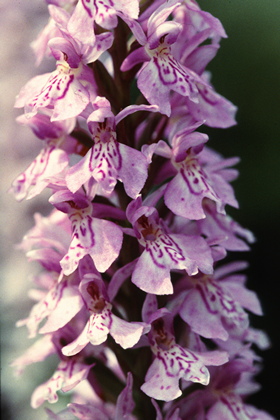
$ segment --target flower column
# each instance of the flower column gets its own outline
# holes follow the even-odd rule
[[[228,216],[226,205],[238,207],[231,184],[238,172],[231,167],[238,162],[238,158],[225,159],[208,146],[209,136],[196,130],[203,125],[225,128],[235,124],[236,107],[216,92],[209,82],[205,69],[218,50],[220,39],[226,35],[221,23],[191,0],[124,1],[49,1],[50,21],[34,44],[38,62],[47,54],[56,59],[56,71],[33,78],[23,87],[16,100],[16,106],[26,111],[18,120],[29,126],[44,144],[42,151],[32,164],[13,183],[11,191],[18,200],[33,198],[47,188],[51,191],[50,204],[54,207],[48,217],[35,216],[35,226],[25,236],[21,245],[29,260],[38,262],[43,270],[36,278],[38,301],[27,318],[17,323],[28,327],[30,338],[39,335],[38,341],[13,363],[19,374],[28,365],[57,354],[58,366],[52,376],[36,388],[31,398],[31,406],[37,409],[45,400],[52,404],[58,400],[57,392],[73,390],[71,403],[59,414],[47,408],[49,419],[154,419],[218,418],[271,419],[269,415],[245,403],[245,397],[257,389],[252,378],[258,370],[259,358],[251,348],[253,343],[264,349],[267,344],[264,333],[251,329],[246,309],[261,316],[261,308],[255,293],[245,288],[245,275],[238,273],[247,266],[242,262],[227,264],[222,261],[229,251],[246,251],[254,236]],[[91,386],[90,397],[82,388]]]

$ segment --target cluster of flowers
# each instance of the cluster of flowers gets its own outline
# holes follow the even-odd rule
[[[259,370],[259,358],[252,348],[253,344],[262,349],[268,345],[265,334],[250,327],[246,310],[261,316],[261,308],[255,293],[245,287],[246,276],[239,272],[247,267],[244,261],[222,263],[229,251],[245,251],[254,236],[225,213],[225,204],[238,208],[231,183],[239,174],[233,167],[239,158],[224,158],[206,145],[209,136],[196,130],[202,125],[225,128],[235,124],[236,107],[214,90],[205,68],[218,51],[220,41],[226,34],[219,20],[201,9],[194,0],[47,0],[50,17],[49,22],[33,44],[38,65],[45,56],[55,57],[56,69],[52,72],[34,77],[21,90],[16,100],[16,107],[25,109],[17,121],[30,127],[42,143],[42,150],[33,162],[12,184],[11,191],[18,200],[31,199],[48,187],[51,191],[50,202],[54,207],[49,216],[35,215],[35,226],[26,234],[21,245],[29,260],[38,262],[43,269],[34,279],[38,288],[30,292],[36,303],[27,318],[18,322],[19,326],[26,325],[30,338],[41,336],[13,365],[20,374],[28,364],[42,361],[55,353],[59,359],[58,366],[51,378],[36,388],[31,399],[32,408],[37,408],[46,400],[54,404],[58,399],[57,391],[73,391],[71,403],[60,414],[46,408],[50,419],[109,420],[133,419],[182,420],[186,419],[217,420],[248,419],[272,420],[270,415],[246,403],[244,398],[259,389],[253,378]]]

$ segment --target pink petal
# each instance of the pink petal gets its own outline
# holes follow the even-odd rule
[[[61,328],[65,325],[83,308],[84,304],[81,296],[79,292],[77,287],[73,286],[66,286],[63,290],[60,299],[57,304],[56,308],[50,314],[47,321],[43,327],[39,331],[40,334],[44,334],[48,333],[53,332]]]
[[[140,322],[128,322],[119,318],[112,314],[112,327],[111,325],[110,333],[118,344],[119,344],[125,349],[133,347],[139,340],[142,334],[148,332],[149,328],[147,324]]]
[[[132,282],[147,293],[158,294],[160,295],[165,294],[173,294],[173,288],[170,277],[170,268],[165,266],[163,262],[159,263],[153,257],[151,253],[144,251],[140,257],[137,263],[134,271],[132,275]]]
[[[182,393],[179,387],[179,381],[176,375],[167,374],[166,370],[163,363],[158,359],[156,358],[153,363],[150,367],[146,375],[145,379],[145,383],[141,386],[141,390],[147,395],[152,398],[159,400],[167,401],[171,401],[179,397]]]
[[[72,356],[78,353],[89,343],[89,339],[87,335],[88,329],[88,324],[90,323],[87,323],[82,332],[76,339],[69,344],[63,347],[62,350],[62,354],[66,356]]]
[[[50,403],[54,403],[58,401],[57,391],[61,390],[66,392],[72,389],[83,380],[87,377],[88,373],[92,366],[93,365],[85,365],[80,363],[73,359],[68,360],[60,362],[56,371],[50,379],[43,384],[36,388],[32,395],[31,400],[31,404],[32,408],[38,408],[46,400],[50,402]]]
[[[49,182],[48,177],[58,174],[68,165],[68,155],[63,151],[52,146],[44,148],[27,169],[16,178],[13,182],[9,192],[12,192],[15,196],[17,200],[30,199],[42,192],[44,188],[48,186]]]
[[[126,193],[132,198],[136,198],[142,189],[146,181],[148,174],[148,163],[146,158],[141,152],[134,149],[123,144],[119,144],[119,148],[122,159],[122,165],[119,171],[118,178],[123,182]]]
[[[115,420],[122,420],[126,418],[131,414],[135,406],[132,396],[133,379],[132,374],[128,371],[126,385],[125,387],[119,395],[117,400],[116,407],[115,416]]]

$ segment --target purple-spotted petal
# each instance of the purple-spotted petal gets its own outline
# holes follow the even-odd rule
[[[211,185],[205,171],[200,166],[196,159],[192,159],[177,164],[179,172],[169,183],[165,191],[164,198],[167,207],[176,214],[183,217],[196,220],[205,218],[205,214],[202,205],[203,198],[209,198],[216,202],[219,207],[219,212],[223,211],[223,204]]]
[[[179,379],[183,378],[185,380],[200,383],[204,385],[208,385],[210,377],[209,372],[205,365],[220,365],[225,363],[228,359],[226,353],[222,352],[210,352],[204,356],[184,348],[178,345],[174,344],[167,350],[157,347],[156,357],[149,369],[145,378],[145,383],[141,386],[141,390],[151,397],[159,400],[170,401],[180,396],[182,393],[179,387]]]
[[[91,168],[92,170],[91,160],[93,152],[92,148],[78,163],[73,166],[67,171],[66,178],[65,177],[67,186],[72,193],[74,193],[78,191],[80,187],[88,181],[92,175],[92,173]]]
[[[37,408],[47,400],[48,402],[53,403],[58,401],[57,391],[62,390],[64,393],[72,389],[87,377],[88,373],[92,366],[93,365],[86,365],[74,359],[68,359],[70,360],[60,362],[57,369],[53,375],[48,381],[36,388],[32,395],[31,400],[31,404],[32,408]]]
[[[48,317],[47,321],[44,325],[39,331],[40,334],[45,334],[56,331],[64,326],[83,308],[84,304],[77,287],[68,285],[63,283],[59,283],[65,287],[62,290],[60,298],[56,306],[52,311]]]
[[[193,12],[193,22],[196,22],[196,30],[198,29],[202,30],[206,27],[210,27],[216,36],[218,35],[218,36],[226,38],[227,36],[223,27],[220,21],[209,13],[200,9],[200,8],[196,1],[192,0],[191,0],[186,3],[186,5],[189,13]]]
[[[206,242],[202,237],[190,235],[172,234],[170,236],[177,244],[183,251],[185,258],[185,268],[189,275],[195,275],[199,270],[206,274],[211,274],[213,271],[213,260],[210,249]]]
[[[196,103],[187,99],[187,104],[189,111],[197,120],[205,119],[205,124],[211,127],[226,128],[230,127],[236,124],[235,116],[237,111],[237,107],[231,103],[231,102],[220,95],[210,86],[202,85],[198,85],[199,93],[198,98],[198,102]]]
[[[257,315],[263,315],[262,309],[258,298],[255,292],[247,289],[241,284],[239,283],[238,278],[234,278],[223,281],[224,288],[232,297],[236,301],[240,303],[240,305],[253,313]]]
[[[97,60],[98,60],[102,53],[106,51],[112,46],[114,39],[113,34],[109,33],[110,32],[106,32],[100,34],[96,36],[94,45],[87,46],[83,54],[83,62],[86,63],[91,63]]]
[[[150,327],[146,323],[140,322],[128,322],[117,317],[111,312],[112,306],[107,300],[107,295],[103,281],[99,275],[87,273],[84,277],[80,284],[80,290],[89,311],[91,315],[84,329],[77,339],[62,349],[64,355],[71,356],[77,353],[85,347],[89,342],[93,345],[99,345],[106,341],[109,332],[118,344],[125,348],[133,347],[139,340],[141,335],[149,331]]]
[[[116,141],[115,137],[115,133],[108,125],[108,128],[97,128],[97,132],[94,138],[95,143],[91,149],[87,152],[86,156],[69,170],[66,176],[66,183],[71,192],[75,192],[87,181],[92,177],[100,186],[106,195],[111,194],[118,180],[122,181],[127,194],[135,199],[143,187],[147,178],[148,162],[145,156],[141,152]]]
[[[111,327],[112,322],[111,305],[107,304],[105,308],[99,313],[92,313],[84,329],[80,335],[72,342],[66,346],[61,350],[64,355],[70,356],[74,355],[81,351],[88,343],[90,343],[95,346],[101,344],[106,341]]]
[[[68,154],[62,150],[58,149],[53,146],[45,147],[27,169],[14,180],[9,191],[13,193],[19,202],[25,198],[30,199],[41,193],[49,183],[49,177],[59,174],[68,164]]]
[[[240,396],[232,392],[222,395],[218,401],[211,407],[207,413],[207,420],[217,420],[215,419],[224,420],[236,420],[234,419],[250,420],[254,419],[259,420],[276,420],[267,413],[263,411],[259,410],[252,406],[244,404]]]
[[[247,328],[249,324],[248,317],[238,302],[233,300],[231,296],[225,293],[221,287],[213,282],[202,282],[198,283],[196,288],[188,292],[186,297],[181,305],[180,312],[181,317],[189,324],[193,331],[207,338],[218,338],[222,340],[227,340],[229,336],[228,331],[234,328],[243,331]]]
[[[138,0],[79,0],[73,13],[68,23],[68,28],[69,32],[83,43],[91,45],[95,41],[94,26],[95,22],[102,27],[109,29],[116,27],[118,22],[117,19],[118,15],[131,18],[134,19],[138,17],[139,11],[139,4]]]
[[[35,77],[28,82],[21,90],[17,98],[15,106],[20,107],[24,106],[27,113],[31,116],[35,115],[40,109],[49,108],[53,110],[50,121],[61,120],[77,116],[85,109],[89,102],[96,96],[94,88],[95,84],[91,70],[81,62],[81,57],[75,47],[70,41],[63,38],[54,38],[53,43],[53,53],[59,59],[57,62],[57,68],[54,72]],[[65,48],[69,54],[64,53]],[[68,54],[71,65],[68,62]]]
[[[93,26],[94,20],[94,16],[91,9],[91,5],[87,6],[88,0],[82,0],[77,3],[74,11],[71,16],[68,22],[67,28],[70,34],[75,34],[76,39],[79,39],[83,44],[87,44],[92,45],[95,41],[95,35]]]
[[[236,251],[245,251],[249,249],[248,243],[253,243],[255,239],[252,233],[247,229],[245,229],[236,222],[229,216],[225,214],[221,214],[217,212],[213,203],[209,202],[205,202],[204,207],[207,217],[204,219],[196,221],[201,233],[206,236],[208,241],[213,242],[215,241],[215,238],[219,238],[220,245],[227,250]]]
[[[96,5],[96,14],[95,19],[98,24],[103,27],[107,29],[111,29],[117,26],[118,20],[117,22],[117,17],[123,15],[132,19],[137,19],[139,12],[139,0],[97,0]]]
[[[91,315],[88,325],[87,336],[89,340],[92,345],[97,345],[101,344],[106,340],[112,326],[112,320],[111,305],[107,304],[101,313],[95,313]]]
[[[76,313],[82,308],[82,301],[76,287],[69,286],[66,281],[55,284],[41,301],[33,307],[28,318],[24,320],[18,321],[17,325],[19,326],[26,325],[29,331],[29,337],[31,338],[36,335],[40,322],[47,317],[50,317],[50,321],[40,331],[44,333],[55,331],[63,326],[76,315]]]
[[[194,72],[182,66],[173,58],[171,54],[164,53],[162,54],[155,54],[150,62],[143,66],[138,75],[138,79],[137,83],[139,88],[150,104],[156,105],[159,107],[159,111],[169,116],[171,111],[169,96],[171,90],[173,90],[184,96],[189,96],[190,100],[197,102],[197,97],[198,91],[196,84],[200,79]]]
[[[169,372],[168,367],[165,361],[156,358],[153,363],[150,367],[146,375],[145,379],[145,383],[141,386],[141,390],[150,397],[158,400],[171,401],[179,397],[182,393],[179,387],[179,380],[177,375]]]
[[[72,217],[73,229],[72,240],[68,252],[61,261],[61,266],[65,275],[70,275],[78,266],[79,262],[85,255],[89,254],[92,258],[98,271],[102,272],[106,271],[113,262],[118,256],[122,243],[122,232],[120,228],[112,222],[100,219],[93,218],[90,214],[87,214],[83,217],[77,214]]]
[[[79,115],[85,108],[89,102],[90,98],[88,90],[77,80],[75,80],[75,76],[70,73],[61,73],[58,71],[54,71],[47,82],[35,96],[27,103],[26,108],[30,115],[34,115],[39,109],[50,107],[54,108],[52,119],[52,121],[61,119],[61,120]]]
[[[31,101],[34,96],[47,84],[48,80],[52,78],[53,77],[53,73],[47,73],[40,75],[36,76],[28,81],[21,89],[19,93],[16,98],[15,105],[16,108],[21,108]],[[36,111],[32,114],[35,115]]]
[[[173,294],[173,288],[170,277],[170,268],[185,268],[183,263],[185,259],[176,245],[168,237],[169,247],[167,244],[167,250],[164,249],[164,245],[157,241],[153,243],[147,243],[146,247],[139,259],[132,275],[132,282],[138,286],[141,289],[148,293],[161,294]]]
[[[82,160],[77,164],[70,168],[66,177],[66,183],[71,192],[76,192],[81,186],[84,183],[92,176],[98,184],[99,183],[105,194],[109,194],[112,193],[117,181],[119,171],[122,165],[122,157],[120,153],[119,143],[112,139],[107,142],[97,141]]]
[[[136,236],[144,249],[136,264],[135,270],[132,275],[132,281],[140,288],[148,293],[157,294],[169,294],[173,292],[173,288],[170,278],[170,270],[174,269],[185,270],[191,275],[197,274],[198,269],[206,273],[212,273],[213,269],[213,261],[209,247],[202,237],[194,236],[190,236],[165,232],[162,222],[159,217],[157,210],[153,207],[141,206],[141,198],[139,197],[128,205],[127,212],[128,219],[133,225]]]

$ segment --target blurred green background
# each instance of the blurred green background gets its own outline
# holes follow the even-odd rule
[[[279,316],[280,288],[279,264],[280,258],[280,225],[279,220],[280,198],[280,48],[280,0],[199,0],[202,9],[208,11],[221,20],[229,38],[222,41],[220,50],[209,67],[212,73],[212,81],[217,91],[238,106],[237,126],[225,130],[209,129],[210,145],[227,157],[239,155],[242,159],[238,167],[241,175],[234,184],[237,198],[240,203],[240,209],[236,211],[228,208],[229,213],[243,225],[253,231],[257,239],[250,253],[243,255],[251,261],[248,273],[248,287],[258,292],[264,312],[264,318],[252,317],[253,326],[263,329],[268,333],[272,344],[270,349],[263,353],[264,361],[264,369],[257,379],[262,385],[262,390],[249,400],[260,408],[265,409],[276,417],[280,419],[279,394],[279,385],[280,363],[279,359],[280,349]],[[237,254],[237,258],[243,257]]]
[[[226,154],[232,155],[239,154],[242,160],[239,166],[241,177],[235,186],[241,202],[241,211],[239,217],[254,224],[277,222],[280,203],[279,172],[280,132],[280,50],[280,0],[202,0],[198,2],[203,9],[208,11],[221,20],[229,38],[222,41],[220,50],[215,58],[208,67],[212,73],[212,81],[218,92],[222,94],[238,106],[239,110],[237,116],[238,126],[225,130],[211,130],[213,144],[219,150]]]

